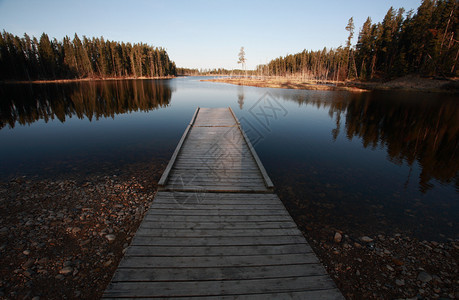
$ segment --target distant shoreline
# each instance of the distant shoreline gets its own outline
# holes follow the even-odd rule
[[[368,90],[351,86],[346,86],[343,82],[339,82],[334,84],[326,82],[321,82],[305,81],[284,77],[273,78],[269,77],[261,78],[244,78],[240,77],[238,78],[229,78],[207,79],[200,81],[218,82],[227,83],[237,85],[273,88],[294,89],[317,90],[325,90],[340,91],[344,90],[347,91],[360,92],[364,92]]]
[[[176,76],[165,76],[159,77],[117,77],[95,78],[87,78],[65,79],[42,80],[4,80],[0,81],[1,84],[37,84],[60,83],[69,83],[73,82],[94,81],[104,81],[127,80],[140,80],[163,79],[170,79],[178,77]]]
[[[451,93],[459,93],[459,79],[455,78],[447,80],[428,78],[424,78],[414,75],[409,75],[386,82],[371,82],[349,81],[309,81],[291,77],[280,77],[230,78],[206,79],[204,81],[227,83],[237,85],[261,87],[291,89],[318,90],[340,91],[363,92],[374,90],[394,90],[413,91]]]

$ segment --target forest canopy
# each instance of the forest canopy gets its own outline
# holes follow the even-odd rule
[[[352,17],[346,27],[349,34],[346,46],[329,50],[325,48],[319,51],[306,51],[274,59],[265,65],[261,65],[257,67],[258,72],[266,75],[283,76],[294,75],[306,77],[310,79],[325,80],[365,79],[397,77],[412,73],[428,76],[438,76],[447,77],[458,76],[458,68],[457,63],[459,52],[459,43],[458,39],[459,27],[458,2],[454,0],[423,0],[416,13],[412,11],[407,12],[402,8],[396,10],[391,6],[381,23],[373,23],[369,17],[359,31],[357,44],[353,47],[350,42],[354,32],[354,26]]]
[[[84,36],[82,41],[75,33],[73,40],[66,36],[60,41],[54,38],[51,41],[47,34],[43,33],[39,40],[26,34],[21,38],[4,31],[0,35],[0,79],[7,80],[42,80],[83,78],[130,77],[159,77],[175,75],[176,71],[175,63],[169,59],[167,52],[163,48],[150,46],[143,43],[135,43],[135,44],[105,40],[103,37],[90,39]]]

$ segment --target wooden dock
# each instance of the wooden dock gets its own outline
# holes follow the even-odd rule
[[[273,184],[241,127],[231,108],[198,108],[183,135],[159,183],[161,187],[102,298],[175,298],[242,299],[344,299],[308,244],[278,197],[272,192]]]

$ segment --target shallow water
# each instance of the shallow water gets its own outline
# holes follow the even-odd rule
[[[459,217],[459,103],[457,96],[437,94],[393,91],[383,92],[353,93],[342,91],[311,91],[246,87],[200,81],[201,78],[190,77],[169,80],[107,81],[27,85],[0,85],[0,180],[7,180],[17,176],[57,177],[67,175],[83,176],[94,173],[115,174],[126,165],[159,160],[167,162],[197,106],[204,107],[232,107],[255,147],[281,198],[295,218],[305,217],[307,221],[326,224],[335,228],[364,234],[406,232],[423,239],[458,239],[457,221]]]

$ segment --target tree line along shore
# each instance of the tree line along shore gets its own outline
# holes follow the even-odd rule
[[[400,77],[410,74],[417,74],[423,76],[433,76],[446,78],[458,76],[457,63],[459,55],[459,43],[457,35],[459,31],[458,1],[452,0],[423,0],[416,13],[412,11],[406,13],[403,8],[396,10],[391,7],[387,12],[382,22],[374,24],[369,17],[361,28],[356,45],[352,47],[351,42],[354,35],[354,25],[353,18],[349,19],[346,29],[349,33],[345,47],[315,51],[304,51],[299,53],[277,58],[265,65],[258,65],[256,74],[279,76],[296,75],[316,80],[339,81],[354,79],[364,80],[385,79]]]
[[[351,45],[355,27],[352,17],[345,27],[349,34],[344,46],[316,51],[305,50],[299,53],[278,57],[266,64],[258,65],[255,70],[228,70],[223,68],[202,70],[176,67],[164,48],[151,46],[143,43],[135,44],[105,40],[103,37],[90,39],[84,36],[82,41],[76,33],[72,40],[67,35],[63,40],[51,39],[44,32],[39,39],[26,35],[22,38],[4,31],[0,35],[0,81],[37,81],[80,79],[89,79],[160,78],[181,75],[222,75],[253,76],[283,79],[282,86],[294,86],[298,88],[312,88],[313,84],[324,82],[339,86],[346,82],[353,81],[350,87],[348,82],[345,88],[373,88],[383,82],[409,75],[415,75],[421,78],[429,77],[449,79],[458,77],[459,39],[459,17],[457,0],[423,0],[415,12],[390,7],[381,23],[373,23],[369,17],[359,31],[356,45]],[[414,83],[432,85],[425,80],[415,79]],[[446,86],[457,86],[457,80],[452,83],[446,82]],[[272,87],[279,85],[271,82]],[[300,80],[300,84],[293,83]]]
[[[441,91],[458,89],[458,72],[459,42],[458,38],[459,24],[458,3],[454,0],[423,0],[416,12],[412,11],[407,12],[402,8],[397,10],[392,7],[388,10],[382,22],[374,23],[369,17],[361,28],[356,45],[351,45],[355,27],[353,18],[349,19],[346,29],[349,33],[346,44],[335,49],[326,49],[315,51],[305,50],[299,53],[279,57],[266,64],[258,65],[256,69],[244,72],[251,78],[241,78],[219,79],[222,81],[235,84],[282,88],[321,89],[406,89]],[[232,75],[244,75],[243,71],[230,72],[220,69],[209,70],[179,69],[181,73],[189,75],[209,74]]]
[[[82,79],[127,78],[158,78],[176,75],[176,68],[175,63],[171,61],[165,49],[159,47],[155,47],[142,43],[135,44],[105,40],[103,37],[90,39],[84,36],[82,40],[75,34],[73,40],[66,36],[60,42],[55,38],[51,40],[44,32],[39,39],[25,35],[21,38],[10,33],[3,31],[0,35],[0,80],[7,81],[26,81]]]

